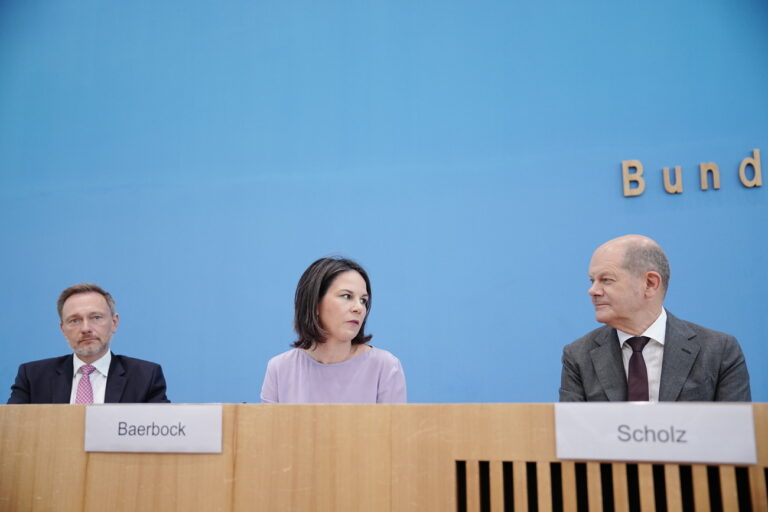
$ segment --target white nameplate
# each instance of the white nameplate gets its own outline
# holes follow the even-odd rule
[[[752,404],[672,403],[557,403],[555,407],[557,459],[709,463],[756,464],[756,448]]]
[[[159,452],[182,453],[222,453],[222,404],[183,405],[171,404],[102,404],[86,406],[85,437],[85,452]]]

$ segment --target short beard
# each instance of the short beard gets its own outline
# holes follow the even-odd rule
[[[100,345],[96,347],[86,348],[77,348],[73,351],[79,356],[89,357],[93,356],[106,353],[109,348],[109,343],[104,345]]]

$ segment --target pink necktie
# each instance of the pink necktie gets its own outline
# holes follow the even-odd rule
[[[93,391],[89,375],[95,370],[94,366],[88,364],[82,366],[81,369],[82,376],[79,382],[76,395],[76,404],[93,404]]]

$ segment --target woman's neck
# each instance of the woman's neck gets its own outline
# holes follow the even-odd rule
[[[308,355],[317,361],[324,364],[330,364],[343,362],[353,358],[371,348],[366,345],[353,345],[351,341],[343,342],[329,340],[323,343],[315,343],[311,348],[304,350]]]

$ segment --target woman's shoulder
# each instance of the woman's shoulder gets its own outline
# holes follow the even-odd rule
[[[301,356],[302,350],[297,348],[292,348],[284,352],[274,356],[269,360],[268,365],[273,367],[277,366],[278,367],[288,365],[293,363],[298,360]]]
[[[395,355],[388,351],[377,347],[371,346],[371,350],[369,352],[369,356],[373,359],[379,361],[384,364],[397,365],[401,364],[399,360]]]

